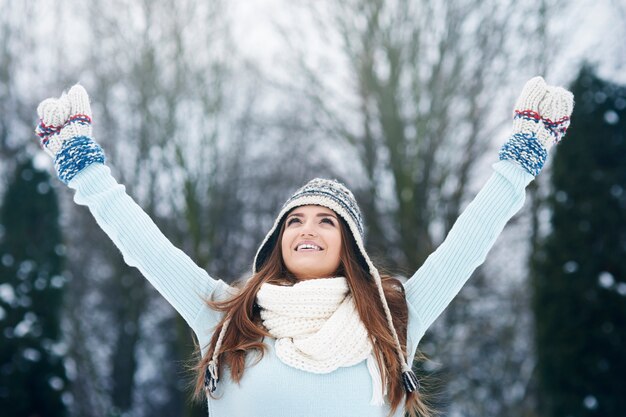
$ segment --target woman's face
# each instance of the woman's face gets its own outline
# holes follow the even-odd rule
[[[338,218],[334,211],[324,207],[311,205],[294,208],[287,216],[285,220],[285,227],[282,237],[281,244],[282,256],[286,267],[298,279],[325,278],[334,276],[339,267],[342,237]]]

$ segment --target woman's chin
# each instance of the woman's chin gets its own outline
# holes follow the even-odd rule
[[[295,277],[301,280],[333,277],[334,275],[333,273],[325,270],[313,269],[299,269],[291,272]]]

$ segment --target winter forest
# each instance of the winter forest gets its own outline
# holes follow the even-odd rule
[[[0,415],[10,417],[206,417],[206,405],[190,401],[194,375],[188,370],[199,358],[188,325],[134,268],[130,268],[86,208],[73,203],[73,192],[55,177],[53,162],[41,149],[35,133],[37,103],[80,82],[91,95],[95,137],[103,148],[114,176],[171,240],[212,276],[230,282],[250,276],[254,254],[284,200],[313,177],[337,178],[353,190],[365,216],[367,250],[382,269],[404,280],[411,275],[443,240],[456,219],[487,178],[510,131],[513,105],[525,81],[537,74],[574,92],[576,103],[568,135],[552,151],[545,169],[528,188],[525,206],[507,226],[486,260],[418,346],[428,359],[414,364],[437,410],[449,417],[623,417],[626,413],[626,89],[626,4],[625,0],[515,2],[508,0],[352,0],[320,2],[273,0],[92,0],[0,0]]]

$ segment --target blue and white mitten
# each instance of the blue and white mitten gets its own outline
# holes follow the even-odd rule
[[[43,149],[54,158],[55,168],[60,179],[67,184],[82,170],[93,163],[105,163],[105,158],[103,150],[92,138],[91,111],[88,94],[82,86],[74,85],[67,94],[63,93],[60,98],[49,98],[41,102],[37,109],[40,121],[35,130],[40,139]]]
[[[520,96],[517,101],[514,112],[513,132],[511,137],[502,147],[499,154],[499,160],[510,160],[518,164],[533,176],[537,175],[543,167],[551,147],[562,139],[569,125],[574,103],[573,94],[561,87],[548,86],[542,77],[534,77],[526,83]]]

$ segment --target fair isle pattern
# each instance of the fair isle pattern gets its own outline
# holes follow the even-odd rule
[[[542,123],[545,128],[551,135],[554,139],[554,144],[558,144],[565,134],[570,123],[570,116],[565,116],[555,121],[553,121],[548,118],[540,116],[537,112],[530,110],[516,110],[514,119],[521,119],[531,121],[537,123]]]
[[[317,178],[312,180],[300,189],[285,203],[283,207],[289,206],[291,202],[299,199],[304,196],[317,196],[329,198],[342,206],[354,221],[358,228],[358,231],[362,238],[364,238],[364,230],[362,218],[360,210],[352,193],[348,190],[346,186],[335,180],[329,180]]]
[[[529,173],[534,176],[538,175],[543,167],[548,155],[546,150],[538,141],[534,134],[522,133],[515,133],[502,147],[499,154],[499,160],[509,160],[518,164],[522,167]]]
[[[60,179],[67,185],[81,170],[94,163],[105,164],[105,157],[102,148],[90,138],[86,136],[78,136],[65,141],[60,152],[57,153],[55,159],[55,168]]]
[[[40,137],[42,146],[47,146],[50,138],[60,133],[62,129],[72,124],[78,124],[83,126],[87,126],[91,125],[91,119],[88,115],[82,114],[77,114],[70,117],[64,124],[59,126],[51,125],[46,125],[42,119],[36,129],[36,134]]]

